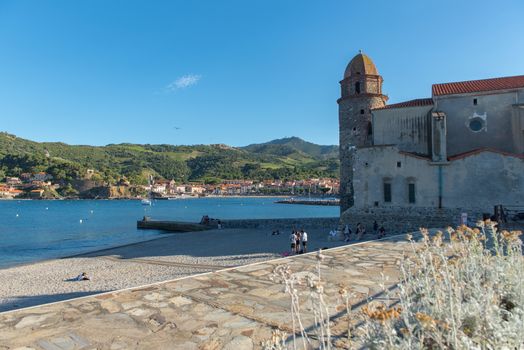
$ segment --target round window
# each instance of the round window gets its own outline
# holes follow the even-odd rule
[[[482,130],[484,126],[484,123],[482,119],[480,118],[474,118],[470,120],[469,125],[470,130],[471,130],[474,132],[478,132]]]

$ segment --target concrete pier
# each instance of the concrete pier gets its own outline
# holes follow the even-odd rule
[[[161,221],[146,219],[137,221],[137,229],[146,229],[159,230],[171,232],[186,232],[201,231],[208,230],[214,228],[213,226],[194,223],[189,222],[171,221]]]

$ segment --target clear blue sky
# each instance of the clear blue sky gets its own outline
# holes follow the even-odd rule
[[[445,0],[373,1],[331,0],[327,1],[283,0],[136,1],[128,0],[50,1],[0,0],[0,129],[33,140],[100,145],[123,142],[180,144],[223,143],[238,146],[289,136],[297,136],[321,144],[338,144],[338,116],[336,100],[339,95],[339,81],[349,60],[361,49],[373,59],[385,81],[384,92],[390,96],[390,103],[430,96],[432,83],[524,74],[524,0],[472,1]]]

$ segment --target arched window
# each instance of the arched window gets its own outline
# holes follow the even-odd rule
[[[355,85],[355,92],[358,94],[360,94],[361,90],[361,87],[360,82],[356,82]]]

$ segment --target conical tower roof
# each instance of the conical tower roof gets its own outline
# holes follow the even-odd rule
[[[350,62],[346,68],[344,75],[344,79],[358,74],[361,75],[379,75],[378,71],[375,65],[369,56],[366,55],[361,52],[358,53]]]

